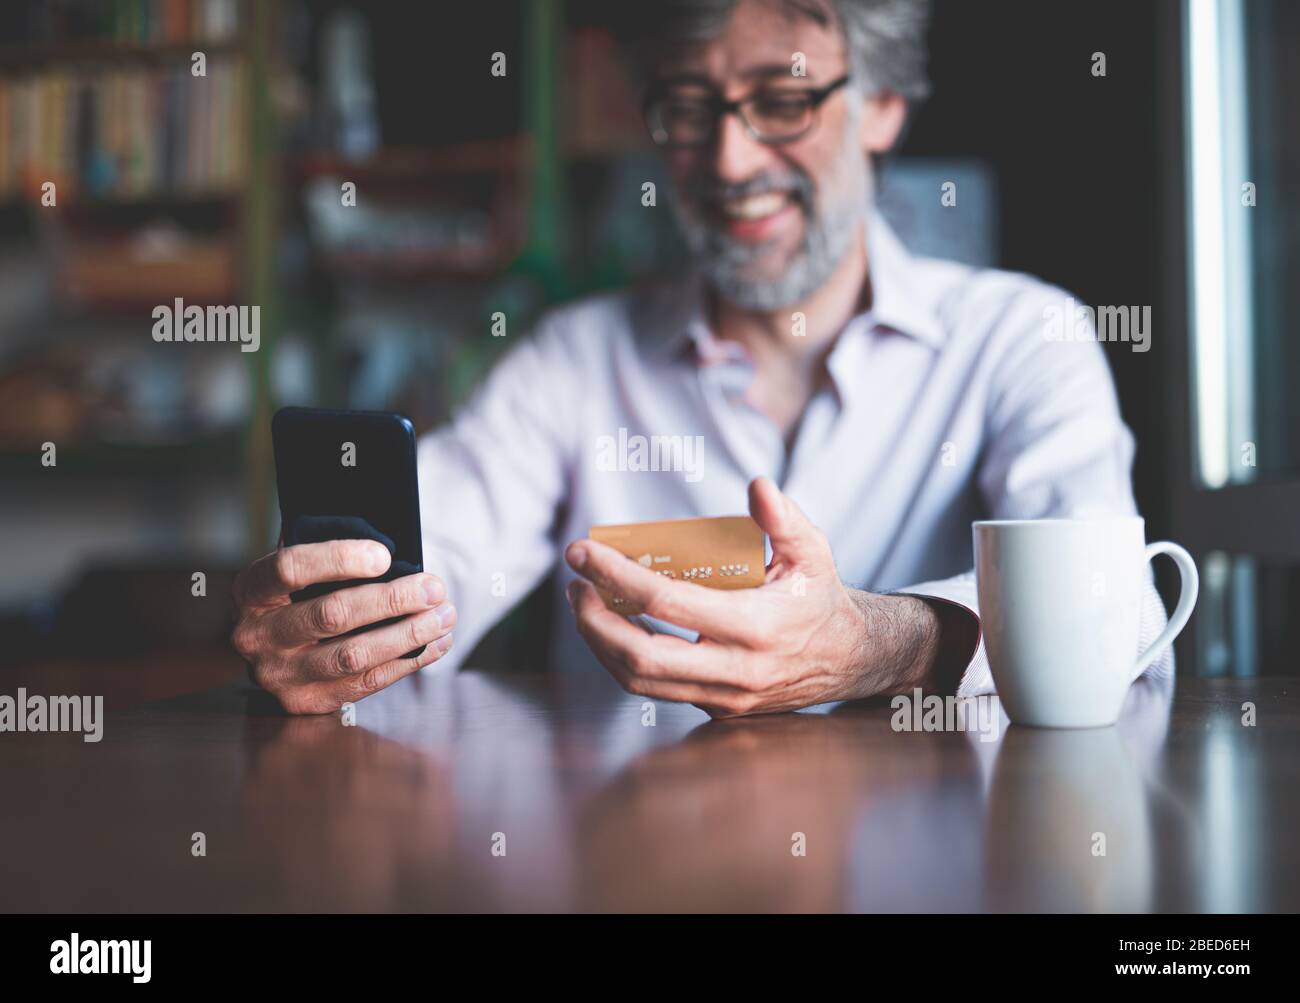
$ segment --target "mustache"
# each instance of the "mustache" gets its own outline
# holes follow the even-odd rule
[[[721,202],[775,192],[791,194],[808,209],[813,208],[815,192],[811,179],[804,175],[794,172],[775,173],[769,172],[741,182],[723,182],[711,176],[696,176],[688,181],[684,189],[685,196],[692,202],[701,203]]]

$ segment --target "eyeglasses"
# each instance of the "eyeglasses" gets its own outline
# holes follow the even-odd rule
[[[816,123],[819,108],[833,93],[848,83],[850,78],[846,75],[820,88],[791,89],[787,88],[762,91],[736,101],[728,101],[715,94],[702,96],[674,93],[670,84],[651,89],[642,110],[654,143],[673,148],[700,146],[712,141],[723,115],[736,113],[750,138],[765,144],[778,145],[797,140],[810,131]]]

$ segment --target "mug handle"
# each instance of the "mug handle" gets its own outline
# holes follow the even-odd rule
[[[1158,554],[1167,554],[1173,559],[1179,569],[1181,586],[1179,600],[1163,631],[1138,659],[1134,671],[1135,676],[1146,669],[1157,654],[1174,640],[1186,624],[1196,603],[1199,587],[1199,577],[1194,560],[1184,548],[1173,542],[1161,541],[1148,544],[1144,553],[1144,561],[1149,563]]]

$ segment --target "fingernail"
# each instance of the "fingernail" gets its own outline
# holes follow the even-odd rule
[[[588,555],[586,547],[578,545],[570,548],[568,560],[571,566],[575,568],[580,568],[584,566],[587,560]]]
[[[381,574],[388,569],[390,562],[390,556],[386,548],[379,544],[375,544],[368,548],[367,565],[374,574]]]
[[[457,612],[454,605],[448,604],[439,611],[438,615],[440,627],[444,629],[454,624],[456,620]]]
[[[435,646],[440,653],[446,653],[452,647],[453,641],[453,635],[447,634],[435,641]]]
[[[576,581],[574,581],[569,583],[565,590],[566,598],[571,609],[575,608],[575,601]]]
[[[440,580],[433,576],[427,576],[423,582],[423,589],[428,605],[432,606],[437,604],[445,598],[446,592],[445,588]]]

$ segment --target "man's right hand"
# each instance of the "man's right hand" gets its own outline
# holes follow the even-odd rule
[[[391,556],[382,544],[365,540],[341,540],[284,547],[258,560],[239,574],[232,589],[238,618],[230,639],[235,649],[250,663],[254,681],[275,696],[288,713],[328,713],[380,690],[437,659],[451,647],[456,614],[440,578],[423,572],[389,582],[360,585],[301,602],[291,603],[290,594],[315,583],[377,577],[387,570]],[[340,637],[357,628],[400,615],[401,621],[348,637]],[[415,658],[402,657],[426,644],[425,650]]]

